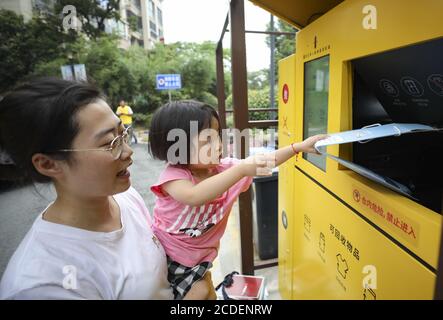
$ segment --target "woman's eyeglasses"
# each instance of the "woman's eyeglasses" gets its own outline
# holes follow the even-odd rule
[[[112,140],[108,148],[85,149],[62,149],[57,151],[62,152],[76,152],[97,151],[110,151],[113,157],[115,161],[116,160],[120,158],[123,151],[123,143],[128,144],[129,142],[129,131],[131,127],[130,126],[125,129],[121,135],[119,135]]]

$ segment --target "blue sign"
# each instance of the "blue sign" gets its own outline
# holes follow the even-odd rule
[[[160,74],[156,75],[156,89],[159,90],[170,90],[181,89],[181,75],[179,74]]]

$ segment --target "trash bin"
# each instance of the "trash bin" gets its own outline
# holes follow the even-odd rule
[[[271,176],[263,177],[256,177],[253,179],[255,187],[256,215],[257,228],[256,239],[259,257],[263,260],[277,258],[278,254],[278,176],[278,172],[274,172]]]

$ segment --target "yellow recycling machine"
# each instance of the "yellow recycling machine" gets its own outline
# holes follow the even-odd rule
[[[393,123],[425,124],[434,127],[435,131],[421,132],[329,146],[327,150],[328,154],[355,164],[382,177],[388,184],[405,186],[412,194],[408,197],[342,165],[326,155],[304,155],[281,166],[279,176],[279,287],[283,299],[433,299],[441,228],[443,172],[443,123],[443,0],[393,0],[299,1],[258,1],[253,2],[301,28],[297,33],[295,54],[279,61],[279,145],[283,146],[319,133],[334,133]],[[313,9],[308,6],[321,2],[328,7],[327,12],[317,18],[313,13],[304,23],[296,24],[290,14]]]

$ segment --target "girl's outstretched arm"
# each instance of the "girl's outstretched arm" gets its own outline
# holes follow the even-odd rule
[[[241,161],[241,162],[222,172],[204,180],[195,185],[190,180],[175,180],[168,182],[163,185],[163,190],[176,200],[187,205],[196,206],[202,205],[215,199],[222,194],[238,181],[246,176],[267,175],[271,173],[271,168],[268,168],[267,156],[263,155],[255,155]]]
[[[229,169],[204,180],[195,185],[190,180],[175,180],[165,183],[163,186],[164,191],[178,201],[187,205],[195,206],[199,206],[215,199],[227,190],[233,185],[245,176],[271,175],[272,166],[278,166],[295,155],[292,146],[287,146],[276,151],[262,155],[255,155],[243,160],[238,164],[233,166]],[[325,139],[328,135],[315,135],[299,143],[294,143],[295,152],[317,153],[314,147],[315,143],[320,140]]]
[[[270,154],[274,154],[275,166],[278,166],[286,161],[295,155],[293,151],[297,152],[311,153],[318,154],[314,147],[314,145],[317,141],[322,140],[328,137],[326,134],[319,134],[321,135],[316,135],[308,138],[301,142],[281,148]]]

